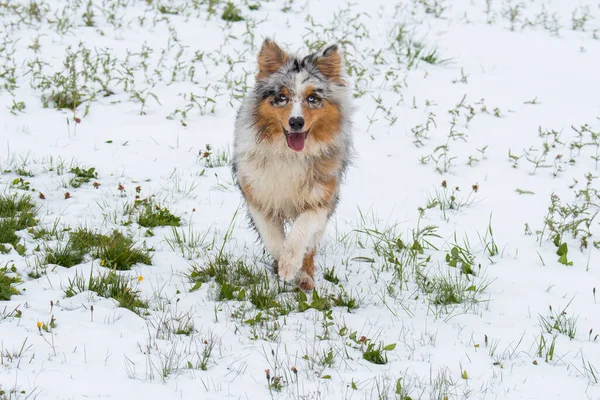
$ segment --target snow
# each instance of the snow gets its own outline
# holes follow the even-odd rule
[[[49,244],[20,231],[26,254],[0,253],[0,267],[14,265],[22,281],[19,294],[0,304],[0,399],[79,399],[83,398],[206,399],[334,399],[407,398],[395,392],[398,378],[412,399],[600,399],[600,308],[595,293],[600,284],[599,226],[595,214],[600,210],[598,153],[600,124],[600,4],[596,1],[452,1],[436,0],[347,2],[337,1],[235,1],[245,20],[227,23],[221,17],[225,2],[215,2],[213,15],[207,2],[166,1],[163,5],[179,15],[159,12],[159,3],[109,0],[92,4],[94,26],[84,26],[85,2],[38,1],[42,17],[17,16],[21,9],[1,5],[0,62],[0,93],[0,192],[24,193],[12,184],[18,168],[27,168],[41,226],[85,227],[105,233],[117,228],[153,249],[152,265],[137,264],[127,275],[144,278],[134,284],[149,303],[148,315],[138,315],[90,291],[66,299],[64,291],[70,279],[107,270],[90,257],[72,269],[51,265],[39,279],[28,276]],[[148,229],[125,222],[124,208],[135,200],[137,185],[142,197],[153,195],[174,214],[182,217],[182,232],[208,233],[207,240],[263,269],[268,263],[245,219],[243,204],[228,165],[208,169],[199,155],[208,143],[216,152],[230,147],[239,96],[252,87],[256,52],[267,35],[291,51],[306,52],[306,43],[341,41],[350,64],[356,67],[350,78],[355,86],[354,137],[357,155],[342,190],[342,198],[318,256],[317,290],[337,293],[341,288],[323,279],[323,268],[335,266],[342,288],[359,300],[359,308],[334,307],[329,320],[324,312],[311,309],[273,318],[266,325],[278,324],[276,340],[253,339],[255,328],[246,321],[257,314],[247,302],[215,300],[216,283],[206,283],[194,292],[187,276],[192,264],[204,265],[216,250],[198,251],[190,261],[168,245],[171,227]],[[406,266],[406,283],[399,282],[362,229],[393,229],[409,245],[415,228],[436,225],[438,236],[419,258],[425,265],[420,272],[429,278],[461,275],[444,260],[455,244],[469,247],[475,258],[474,274],[460,278],[482,290],[476,303],[439,306],[417,283],[419,275]],[[42,76],[69,76],[63,63],[69,46],[78,56],[78,85],[84,81],[81,46],[91,50],[91,59],[105,51],[115,62],[91,75],[110,78],[111,95],[104,98],[98,82],[86,81],[82,92],[99,94],[74,110],[43,107],[42,97],[53,89],[37,87]],[[572,266],[562,264],[544,222],[554,193],[564,205],[587,205],[591,221],[587,248],[567,231],[563,236]],[[398,60],[392,44],[400,26],[427,51],[436,48],[440,64],[421,61],[409,68],[405,56]],[[382,345],[396,344],[384,366],[368,362],[341,327]],[[56,171],[61,163],[97,168],[99,186],[68,187],[69,174]],[[436,193],[449,193],[458,186],[457,198],[471,200],[457,211],[434,208],[418,213]],[[577,326],[574,337],[544,330],[540,319],[563,312]],[[173,334],[163,324],[183,315],[190,315],[195,329],[190,336]],[[488,223],[500,253],[491,257],[485,249]],[[195,367],[208,343],[215,343],[205,371]],[[540,337],[555,343],[554,356],[546,361],[547,348],[538,356]],[[281,392],[268,387],[266,371],[283,379]],[[320,366],[316,360],[332,349],[333,365]],[[587,124],[589,129],[579,150],[576,130]],[[38,321],[48,324],[53,314],[57,325],[48,332],[37,328]],[[589,173],[591,200],[574,195],[586,186]],[[419,144],[413,132],[431,121]],[[17,87],[9,90],[11,66],[15,68]],[[331,321],[329,338],[322,341],[324,321]],[[37,76],[32,63],[36,58],[46,63]],[[545,141],[549,147],[539,169],[531,161],[543,156]],[[559,131],[559,142],[539,132]],[[20,100],[27,106],[21,112],[11,108]],[[576,24],[581,15],[588,15],[581,29]],[[249,310],[243,318],[235,316],[244,306]],[[40,46],[37,52],[30,47],[37,36]],[[192,105],[184,119],[181,110]],[[471,106],[475,115],[467,121]]]

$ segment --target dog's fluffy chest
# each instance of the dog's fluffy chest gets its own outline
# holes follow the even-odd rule
[[[312,164],[302,159],[279,158],[275,156],[255,158],[246,161],[245,165],[240,169],[243,185],[247,185],[254,201],[259,207],[268,212],[286,218],[294,218],[303,210],[320,202],[323,195],[321,188],[314,180]]]

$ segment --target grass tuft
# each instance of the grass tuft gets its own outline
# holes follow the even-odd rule
[[[78,167],[74,167],[69,170],[69,173],[76,175],[68,182],[73,188],[77,188],[81,187],[85,183],[89,183],[91,179],[98,179],[98,174],[93,167],[86,169]]]
[[[323,278],[328,281],[334,284],[339,284],[339,278],[336,272],[335,266],[334,266],[330,268],[329,267],[325,268],[324,272],[323,273]]]
[[[140,215],[139,213],[137,220],[139,225],[147,228],[152,228],[162,226],[172,226],[176,227],[180,226],[180,222],[181,218],[172,214],[166,207],[162,207],[155,203],[146,199],[136,201],[136,208],[141,207]]]
[[[232,161],[232,156],[229,148],[214,150],[211,145],[205,145],[205,150],[199,152],[199,160],[204,162],[206,168],[214,168],[226,166],[231,165]]]
[[[32,201],[30,196],[26,195],[21,195],[20,197],[16,195],[4,195],[0,197],[0,218],[12,218],[19,214],[30,213],[35,215],[35,210],[36,206]]]
[[[566,335],[572,340],[574,339],[577,331],[577,321],[579,319],[575,316],[570,316],[566,313],[571,301],[565,308],[557,312],[550,306],[548,316],[546,317],[539,315],[540,324],[543,329],[550,334],[556,334],[556,332]]]
[[[489,282],[481,279],[479,284],[469,279],[463,272],[457,274],[447,273],[446,275],[436,276],[429,278],[423,275],[417,280],[424,293],[428,295],[434,305],[439,306],[446,306],[460,304],[474,304],[480,302],[479,298],[489,285]]]
[[[54,264],[69,268],[82,263],[84,259],[84,254],[86,254],[73,246],[70,240],[63,244],[59,244],[55,249],[49,249],[46,255],[46,259],[45,260],[47,264]]]
[[[26,195],[19,196],[13,195],[4,195],[0,197],[0,243],[9,244],[16,248],[19,241],[19,236],[15,233],[24,229],[33,227],[37,225],[36,214],[37,211],[35,205],[32,201],[30,196]]]
[[[272,282],[268,271],[257,268],[247,263],[242,259],[234,259],[230,256],[221,253],[208,260],[207,264],[202,266],[195,264],[189,272],[189,279],[193,284],[191,291],[199,289],[205,283],[212,281],[216,282],[215,301],[248,301],[258,310],[262,310],[273,316],[285,315],[292,311],[294,307],[293,302],[277,299],[278,295],[283,292],[284,287],[278,282]]]
[[[100,259],[102,265],[112,269],[121,270],[128,270],[137,263],[151,265],[151,258],[146,248],[137,248],[132,238],[125,236],[120,232],[115,230],[110,236],[102,236],[97,248],[92,251],[92,256]]]
[[[236,7],[234,3],[230,2],[227,2],[221,17],[223,20],[231,22],[238,22],[243,20],[244,19],[241,14],[241,10],[237,7]]]
[[[0,301],[5,301],[10,300],[12,295],[16,295],[20,293],[13,285],[22,281],[16,273],[16,268],[13,264],[10,268],[7,266],[0,268]]]
[[[148,308],[148,304],[140,298],[140,291],[135,289],[131,283],[136,283],[137,279],[118,274],[114,271],[94,276],[90,272],[90,276],[87,280],[83,275],[76,274],[74,278],[69,280],[67,287],[64,291],[67,298],[85,291],[91,291],[95,292],[102,297],[115,299],[119,304],[119,306],[130,310],[138,314],[144,309]]]
[[[70,233],[69,238],[64,244],[60,245],[55,249],[48,249],[46,256],[46,262],[63,266],[68,268],[74,266],[83,262],[85,254],[90,253],[93,258],[99,259],[102,266],[117,270],[129,270],[134,265],[138,263],[151,265],[151,258],[147,249],[136,247],[133,239],[115,230],[109,235],[103,235],[92,232],[86,229],[81,228]]]

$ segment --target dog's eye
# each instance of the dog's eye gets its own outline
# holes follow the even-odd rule
[[[307,102],[311,104],[316,104],[318,102],[318,98],[314,95],[309,95],[307,98]]]
[[[286,95],[284,94],[279,94],[275,99],[277,103],[283,103],[287,101],[288,99]]]

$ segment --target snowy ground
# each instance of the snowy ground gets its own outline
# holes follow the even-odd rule
[[[18,240],[0,247],[0,293],[17,277],[10,300],[0,301],[0,399],[224,399],[600,399],[600,307],[595,290],[600,287],[600,171],[600,3],[596,0],[454,0],[360,1],[260,0],[224,1],[36,0],[0,3],[0,193],[6,200],[29,192],[40,220],[17,232]],[[357,155],[318,258],[317,290],[305,297],[265,272],[269,263],[247,226],[241,198],[232,182],[229,153],[235,112],[244,93],[252,87],[257,48],[268,35],[293,52],[337,42],[343,47],[356,99],[354,130]],[[128,286],[121,294],[138,294],[148,307],[127,309],[87,288],[89,276],[107,278],[110,262],[90,251],[71,268],[60,266],[52,258],[78,227],[106,235],[118,229],[152,257],[151,265],[137,263],[128,271],[115,271]],[[161,223],[180,219],[180,227],[141,225],[140,212],[157,212],[156,203],[167,216]],[[82,293],[68,293],[77,279],[83,287]],[[213,267],[226,264],[227,273],[219,275]]]

